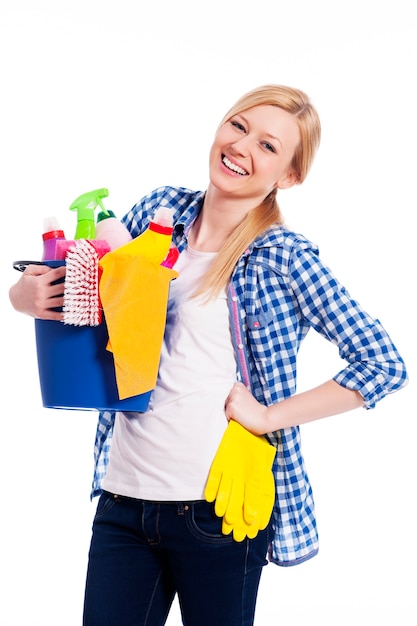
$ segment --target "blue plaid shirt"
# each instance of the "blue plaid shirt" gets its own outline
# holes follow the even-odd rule
[[[232,333],[240,379],[250,386],[252,392],[259,402],[269,406],[296,393],[296,357],[302,341],[311,327],[337,346],[345,366],[333,379],[342,386],[360,391],[367,409],[371,408],[386,395],[399,389],[407,383],[407,373],[402,359],[382,325],[364,311],[320,260],[317,247],[302,236],[280,226],[274,226],[258,237],[238,261],[230,282],[228,293]],[[299,426],[270,433],[266,436],[277,449],[273,469],[276,486],[276,501],[273,513],[274,537],[270,547],[269,559],[279,565],[294,565],[314,556],[319,549],[312,491],[302,458]],[[157,206],[162,205],[175,209],[174,241],[181,252],[187,245],[187,234],[204,201],[204,192],[183,188],[161,187],[142,199],[122,220],[134,238],[146,228]],[[92,497],[101,493],[101,481],[106,471],[115,413],[104,411],[99,416],[95,446],[95,470]]]

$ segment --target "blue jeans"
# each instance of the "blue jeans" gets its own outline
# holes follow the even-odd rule
[[[177,592],[184,626],[252,626],[258,589],[262,568],[267,562],[266,557],[270,536],[270,527],[258,533],[256,538],[239,542],[221,533],[221,519],[214,514],[214,505],[203,501],[179,502],[153,502],[133,499],[104,492],[100,497],[94,520],[87,575],[83,626],[162,626],[166,621],[173,600]]]

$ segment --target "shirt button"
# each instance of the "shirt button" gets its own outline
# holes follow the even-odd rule
[[[236,302],[238,300],[237,296],[233,296],[232,299],[232,301]]]
[[[239,349],[243,349],[243,344],[241,343],[239,343],[238,346]]]

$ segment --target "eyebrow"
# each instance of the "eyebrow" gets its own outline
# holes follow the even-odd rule
[[[282,142],[279,137],[273,135],[273,134],[266,132],[265,135],[268,138],[276,140],[280,145],[283,150],[283,146]],[[246,124],[250,125],[248,120],[242,113],[238,113],[237,116],[239,116],[244,120]]]

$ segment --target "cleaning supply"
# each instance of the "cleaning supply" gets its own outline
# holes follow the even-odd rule
[[[77,224],[74,239],[95,239],[96,235],[95,214],[95,209],[99,206],[103,212],[107,212],[102,202],[102,198],[109,196],[107,188],[100,188],[80,195],[70,206],[70,210],[77,211]]]
[[[64,284],[63,323],[79,326],[98,326],[102,320],[102,310],[99,292],[99,284],[101,271],[99,267],[99,259],[110,251],[107,241],[79,239],[75,241],[75,245],[66,252],[66,271]]]
[[[102,200],[108,193],[107,189],[98,189],[78,197],[69,208],[77,212],[77,227],[73,240],[55,238],[54,256],[57,260],[45,260],[45,264],[51,267],[66,266],[66,277],[62,279],[64,295],[63,315],[65,323],[49,320],[35,319],[37,356],[43,406],[56,409],[127,411],[143,412],[147,410],[150,397],[150,391],[121,399],[117,385],[115,365],[113,355],[106,348],[109,339],[107,325],[103,319],[99,288],[101,270],[99,260],[111,251],[107,240],[97,239],[93,213],[98,205],[105,212]],[[14,265],[23,272],[29,261],[19,261]],[[44,254],[50,256],[52,251]]]
[[[164,260],[161,264],[162,266],[170,268],[173,268],[178,259],[180,255],[178,248],[176,247],[174,243],[171,243],[170,247],[168,251],[167,255]]]
[[[237,541],[242,541],[245,537],[254,538],[259,530],[263,530],[269,523],[275,499],[275,484],[272,470],[272,466],[276,452],[275,447],[270,444],[265,437],[253,435],[237,422],[232,420],[228,424],[211,466],[204,494],[207,501],[212,503],[215,499],[215,512],[217,516],[223,517],[222,526],[222,531],[225,535],[233,531],[233,538]]]
[[[56,244],[55,251],[56,260],[62,260],[64,261],[69,250],[73,248],[76,244],[76,242],[81,240],[57,240]]]
[[[43,242],[43,248],[42,261],[49,260],[57,260],[56,251],[56,245],[59,240],[65,240],[64,231],[60,227],[59,223],[56,217],[48,217],[44,219],[43,226],[43,232],[42,236]]]
[[[132,240],[132,237],[130,233],[120,220],[119,221],[112,210],[105,210],[100,212],[97,216],[96,231],[96,238],[107,241],[111,250],[115,249]]]
[[[99,291],[109,335],[107,349],[113,353],[119,397],[121,399],[147,392],[153,389],[156,383],[165,324],[170,281],[178,276],[178,272],[160,264],[166,259],[172,243],[173,221],[173,210],[159,206],[148,228],[138,237],[108,253],[101,259],[99,264],[102,269]]]
[[[165,324],[169,289],[169,283],[179,275],[177,271],[153,263],[143,255],[123,255],[119,252],[130,245],[127,244],[105,255],[99,262],[102,269],[99,291],[109,335],[107,349],[113,354],[119,399],[124,399],[151,391],[156,383]]]
[[[161,264],[167,256],[172,243],[173,223],[173,210],[167,207],[160,206],[156,210],[154,216],[146,230],[137,237],[120,248],[121,253],[131,256],[141,255],[145,257],[152,263]]]
[[[78,242],[84,241],[88,241],[94,245],[98,250],[100,254],[100,259],[106,252],[110,251],[110,247],[107,241],[103,239],[96,239],[90,240],[79,239],[75,240],[57,240],[55,253],[56,255],[56,260],[65,260],[67,255],[70,250],[74,249]]]
[[[113,356],[106,348],[108,334],[105,322],[97,326],[85,326],[81,327],[50,320],[35,319],[36,346],[42,404],[45,408],[82,410],[87,411],[127,411],[142,412],[147,410],[150,398],[150,392],[122,400],[119,400]],[[46,265],[54,268],[65,264],[65,261],[44,261]],[[18,262],[22,272],[27,261]]]

